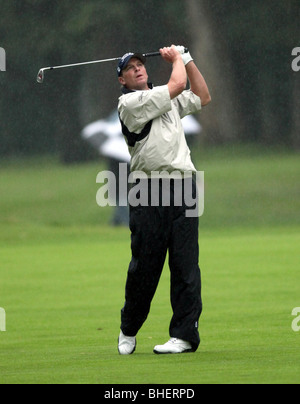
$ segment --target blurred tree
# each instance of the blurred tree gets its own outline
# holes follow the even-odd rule
[[[12,1],[0,0],[0,46],[6,49],[8,71],[0,73],[0,155],[44,153],[59,152],[63,160],[68,162],[85,160],[93,154],[79,136],[82,127],[89,122],[106,116],[117,104],[119,89],[114,65],[109,64],[47,72],[44,85],[37,84],[34,79],[40,67],[118,56],[130,50],[151,51],[172,43],[188,45],[212,89],[213,101],[201,118],[208,137],[217,142],[226,142],[236,139],[299,145],[299,85],[300,73],[293,73],[291,69],[291,49],[300,45],[299,25],[298,20],[300,5],[299,0],[252,0],[248,3],[237,0],[165,0],[130,1],[120,0],[16,0]],[[170,67],[154,58],[148,62],[148,71],[155,84],[164,84],[170,75]]]
[[[245,129],[241,134],[242,140],[251,141],[258,141],[268,143],[284,143],[291,146],[291,124],[293,113],[293,107],[290,102],[293,91],[293,77],[290,62],[291,50],[299,43],[300,35],[298,18],[300,10],[300,2],[296,0],[289,0],[285,1],[279,0],[252,0],[248,2],[242,2],[238,0],[225,0],[221,2],[214,0],[208,2],[214,13],[219,32],[227,42],[232,62],[233,73],[240,97],[240,105],[242,118],[245,124]]]
[[[206,109],[201,119],[205,134],[210,142],[219,143],[225,143],[238,138],[239,134],[243,132],[243,127],[239,108],[241,95],[237,90],[234,76],[232,73],[232,69],[228,46],[224,38],[222,30],[218,28],[219,24],[215,17],[212,9],[208,6],[208,2],[204,0],[185,0],[186,4],[190,29],[192,40],[192,52],[199,67],[208,83],[213,102]]]

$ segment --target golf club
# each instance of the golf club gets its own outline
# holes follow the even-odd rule
[[[45,71],[52,70],[60,69],[86,65],[100,63],[110,62],[119,60],[123,57],[117,57],[115,58],[105,59],[79,63],[65,65],[49,67],[41,68],[38,73],[37,78],[37,82],[41,84],[42,83],[44,82],[45,72]],[[146,53],[142,55],[145,57],[147,57],[160,56],[160,52],[150,52],[152,53]],[[188,52],[188,48],[184,48],[184,53]]]

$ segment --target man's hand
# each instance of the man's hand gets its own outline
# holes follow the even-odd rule
[[[173,64],[179,58],[181,58],[181,55],[177,49],[178,48],[174,45],[170,46],[172,47],[165,47],[159,50],[163,59],[169,63]]]

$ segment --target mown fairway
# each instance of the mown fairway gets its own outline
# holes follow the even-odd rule
[[[300,171],[299,154],[273,152],[261,153],[257,150],[240,149],[220,150],[203,152],[196,157],[198,170],[205,170],[205,213],[200,222],[200,265],[202,270],[204,310],[200,325],[202,343],[197,353],[175,356],[155,356],[152,352],[154,345],[166,342],[171,314],[169,299],[169,274],[166,266],[149,318],[139,335],[136,353],[129,357],[119,357],[117,350],[117,339],[119,332],[120,310],[124,302],[124,288],[130,253],[130,235],[128,229],[114,229],[109,226],[111,208],[98,208],[95,198],[97,190],[96,175],[105,165],[94,163],[82,166],[62,167],[51,159],[0,163],[0,306],[6,310],[6,332],[0,332],[0,383],[261,383],[300,383],[300,334],[291,329],[293,308],[300,307],[299,281],[300,209]]]

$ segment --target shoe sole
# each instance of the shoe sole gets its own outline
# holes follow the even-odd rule
[[[193,353],[195,352],[191,349],[187,349],[183,351],[179,352],[161,352],[154,349],[153,352],[158,355],[174,354],[182,354],[189,353]]]

